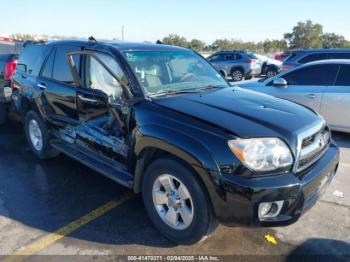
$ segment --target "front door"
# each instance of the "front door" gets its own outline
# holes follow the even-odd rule
[[[313,109],[317,112],[320,112],[322,99],[327,88],[330,85],[334,82],[336,74],[338,70],[338,66],[331,64],[324,64],[320,65],[312,65],[308,66],[286,73],[280,77],[284,78],[287,82],[287,86],[273,86],[273,80],[265,87],[266,93],[298,103],[306,106]]]
[[[74,62],[76,56],[80,56],[83,63],[82,74],[76,96],[80,127],[77,132],[77,141],[82,143],[109,158],[113,158],[119,162],[125,162],[128,148],[126,142],[125,121],[125,117],[122,112],[116,109],[123,99],[123,91],[121,79],[126,78],[117,61],[111,56],[105,53],[86,51],[74,53],[69,54],[72,70],[77,72]]]

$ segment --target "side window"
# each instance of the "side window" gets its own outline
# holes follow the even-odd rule
[[[25,72],[31,75],[35,76],[39,75],[40,70],[44,59],[44,55],[46,48],[46,46],[38,44],[28,44],[23,50],[21,55],[20,56],[17,66],[17,70]]]
[[[122,95],[122,87],[120,81],[124,81],[125,77],[122,70],[117,62],[111,57],[107,55],[101,54],[95,54],[105,65],[103,65],[96,59],[92,56],[87,56],[87,67],[86,74],[87,80],[86,82],[89,88],[101,90],[103,92],[109,97],[110,102],[114,102],[119,101]],[[105,66],[117,76],[119,80],[114,77],[105,67]]]
[[[56,49],[52,50],[47,59],[43,70],[42,73],[42,77],[49,78],[49,79],[52,78],[53,65],[54,61],[55,54],[55,50]]]
[[[225,54],[224,56],[224,60],[229,61],[234,60],[235,59],[234,54]]]
[[[314,65],[295,70],[282,76],[286,80],[289,85],[308,85],[325,86],[332,85],[334,81],[337,71],[339,67],[338,65]]]
[[[69,67],[68,62],[66,58],[66,54],[70,52],[77,51],[80,49],[78,47],[66,46],[59,46],[56,50],[55,58],[54,62],[52,78],[55,80],[68,84],[74,85],[73,77]],[[80,66],[80,56],[76,56],[78,60],[74,63],[77,68],[81,67]]]
[[[311,54],[306,56],[298,61],[300,62],[298,63],[302,63],[302,64],[311,62],[321,60],[326,60],[328,57],[329,56],[325,53],[314,53],[316,54]]]
[[[329,55],[329,59],[350,59],[350,53],[330,53]]]
[[[211,62],[218,61],[222,60],[221,59],[221,55],[219,54],[215,54],[217,55],[214,55],[207,59]]]
[[[349,86],[350,88],[350,65],[342,65],[339,71],[337,79],[335,85],[338,86]]]

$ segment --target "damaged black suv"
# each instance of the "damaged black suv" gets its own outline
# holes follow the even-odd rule
[[[24,118],[26,135],[33,152],[41,159],[53,158],[62,152],[115,181],[138,192],[142,192],[145,206],[151,220],[160,232],[177,243],[191,244],[201,240],[215,229],[217,222],[227,225],[281,226],[294,222],[310,207],[315,203],[332,179],[338,167],[339,151],[331,139],[330,132],[323,118],[305,107],[280,99],[230,86],[214,68],[201,56],[187,49],[159,44],[104,43],[93,40],[87,41],[63,41],[26,44],[18,62],[13,83],[13,101],[17,110]]]

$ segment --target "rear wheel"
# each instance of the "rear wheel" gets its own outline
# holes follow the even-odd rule
[[[181,163],[175,160],[167,158],[157,160],[151,164],[144,175],[143,184],[143,197],[146,209],[151,220],[156,228],[166,237],[176,243],[181,244],[193,244],[203,239],[213,231],[216,227],[216,220],[208,197],[204,191],[202,184],[198,181],[196,175]]]
[[[56,157],[60,153],[51,147],[49,143],[49,133],[47,128],[45,124],[42,120],[38,115],[38,114],[33,111],[29,111],[26,115],[25,122],[25,131],[28,142],[31,148],[35,155],[41,159],[48,159]]]
[[[273,69],[267,69],[266,73],[266,77],[268,78],[275,77],[273,76],[277,75],[277,71]]]
[[[5,103],[1,103],[0,101],[0,125],[4,124],[6,122],[7,112],[6,104]]]
[[[231,73],[232,80],[235,81],[241,81],[243,79],[244,75],[242,70],[240,69],[233,69]]]

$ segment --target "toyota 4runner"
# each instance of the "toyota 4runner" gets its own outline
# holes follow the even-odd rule
[[[218,222],[227,225],[281,226],[295,222],[303,213],[315,203],[335,174],[338,166],[339,150],[332,140],[330,132],[323,118],[305,107],[280,99],[230,86],[224,79],[205,59],[188,49],[158,44],[104,43],[93,40],[88,41],[61,41],[45,43],[32,43],[25,46],[18,62],[13,83],[13,101],[18,112],[23,116],[27,139],[35,155],[42,159],[52,158],[62,152],[115,181],[142,194],[147,212],[155,227],[169,239],[182,244],[191,244],[199,241],[214,230]]]

